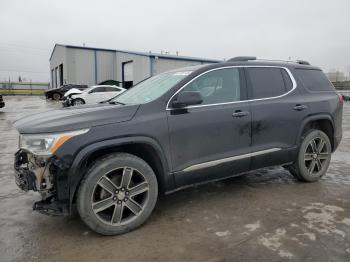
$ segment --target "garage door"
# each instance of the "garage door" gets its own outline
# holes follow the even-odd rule
[[[124,81],[133,81],[133,62],[129,62],[124,64]]]

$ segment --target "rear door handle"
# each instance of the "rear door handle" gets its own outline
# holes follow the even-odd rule
[[[308,108],[307,107],[306,105],[297,104],[293,109],[297,111],[301,111]]]
[[[233,117],[238,118],[244,117],[249,115],[249,112],[247,111],[236,110],[232,115]]]

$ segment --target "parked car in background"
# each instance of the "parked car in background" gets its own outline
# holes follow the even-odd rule
[[[112,80],[107,80],[103,81],[97,85],[111,85],[118,86],[122,86],[122,83],[120,81]]]
[[[3,108],[5,105],[5,101],[4,103],[3,98],[1,94],[0,96],[0,108]]]
[[[90,86],[86,85],[70,84],[66,84],[58,88],[47,90],[45,93],[46,99],[52,99],[57,101],[63,98],[64,94],[69,90],[73,88],[81,90],[81,91],[84,90]],[[106,80],[101,82],[97,85],[119,86],[121,86],[121,82],[120,81],[112,80]]]
[[[68,90],[61,99],[62,100],[62,104],[64,108],[65,107],[73,106],[73,101],[72,96],[78,94],[82,94],[80,93],[84,92],[76,88],[71,88],[73,89]]]
[[[346,102],[350,101],[350,95],[348,94],[341,93],[342,96],[344,101]]]
[[[68,85],[64,85],[58,88],[50,89],[45,92],[46,99],[52,99],[57,101],[61,99],[67,91],[73,88],[75,88],[81,90],[88,88],[88,86],[86,85],[66,84]]]
[[[95,104],[104,101],[108,100],[126,91],[126,89],[117,86],[103,85],[99,85],[95,86],[92,86],[82,91],[78,89],[71,89],[64,95],[63,100],[63,107],[67,107],[75,105],[90,104]]]
[[[83,91],[76,88],[71,88],[73,89],[68,90],[64,95],[62,99],[66,99],[65,98],[75,94],[81,94]]]
[[[159,193],[169,193],[189,185],[243,174],[249,171],[272,166],[284,166],[300,181],[315,182],[325,175],[329,166],[332,153],[337,149],[342,137],[342,121],[343,101],[322,71],[306,62],[278,62],[256,61],[252,58],[239,57],[220,63],[184,68],[163,73],[150,78],[103,104],[79,107],[66,110],[55,110],[26,117],[13,123],[20,134],[19,150],[15,156],[15,176],[18,186],[23,190],[38,191],[42,196],[42,200],[34,204],[33,209],[50,215],[65,215],[71,213],[74,203],[82,219],[93,231],[106,235],[126,233],[140,226],[148,219],[156,204]]]

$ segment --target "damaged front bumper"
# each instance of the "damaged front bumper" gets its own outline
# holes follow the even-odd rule
[[[67,97],[63,97],[62,100],[62,106],[64,107],[68,107],[73,106],[73,99],[69,96]]]
[[[56,157],[42,157],[36,156],[26,150],[20,149],[15,155],[15,161],[14,165],[15,173],[15,181],[18,187],[25,192],[30,191],[38,192],[41,196],[42,200],[35,203],[34,204],[32,209],[47,215],[68,215],[68,201],[60,200],[58,196],[57,180],[56,176],[59,170]]]

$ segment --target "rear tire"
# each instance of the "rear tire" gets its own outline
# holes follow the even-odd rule
[[[288,167],[288,170],[299,180],[305,182],[314,182],[318,180],[325,175],[329,166],[331,159],[331,145],[330,140],[326,134],[323,131],[311,129],[306,133],[305,137],[300,146],[298,156],[296,161],[293,165]]]
[[[102,158],[98,160],[90,167],[81,183],[77,197],[77,207],[79,215],[86,225],[92,230],[103,235],[116,235],[125,233],[135,229],[143,224],[151,214],[157,201],[158,191],[158,186],[156,177],[150,166],[143,160],[133,155],[124,153],[115,153]]]
[[[75,106],[80,105],[84,105],[85,103],[85,101],[84,100],[80,98],[77,98],[73,100],[73,105]]]

